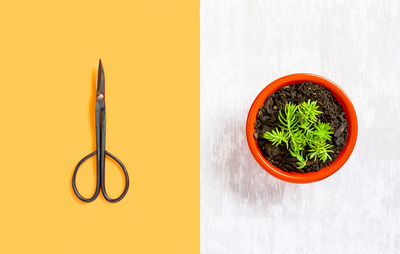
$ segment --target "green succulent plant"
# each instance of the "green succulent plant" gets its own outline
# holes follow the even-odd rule
[[[297,159],[297,168],[301,169],[305,167],[309,159],[318,159],[324,162],[328,159],[332,160],[331,156],[328,154],[334,151],[330,149],[334,146],[325,141],[330,140],[332,132],[329,123],[324,123],[318,120],[317,116],[322,113],[318,108],[317,101],[309,100],[298,105],[293,104],[290,102],[285,105],[284,112],[280,111],[278,116],[280,124],[275,130],[267,131],[262,135],[274,145],[278,146],[285,143],[291,155]],[[304,149],[308,152],[306,156],[304,156]]]

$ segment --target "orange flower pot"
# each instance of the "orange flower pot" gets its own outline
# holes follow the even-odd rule
[[[350,156],[355,146],[357,138],[358,128],[356,112],[352,103],[348,97],[341,88],[331,81],[321,76],[313,74],[299,73],[301,74],[293,74],[285,76],[274,81],[262,90],[256,98],[251,107],[247,119],[246,130],[247,140],[251,153],[262,168],[272,175],[284,181],[295,183],[309,183],[321,180],[333,174],[343,166]],[[262,106],[266,99],[278,89],[287,85],[304,82],[305,81],[309,81],[329,89],[333,95],[341,105],[343,110],[346,114],[345,116],[348,123],[348,135],[346,143],[336,160],[326,167],[321,169],[317,172],[300,173],[296,172],[288,172],[284,171],[270,163],[262,154],[259,148],[256,140],[253,135],[255,130],[254,126],[259,108]]]

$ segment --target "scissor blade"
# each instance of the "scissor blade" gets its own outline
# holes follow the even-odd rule
[[[97,92],[101,92],[104,93],[104,89],[105,83],[104,73],[102,64],[101,59],[99,61],[97,77]]]

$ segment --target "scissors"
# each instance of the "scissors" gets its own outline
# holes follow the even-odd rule
[[[91,202],[96,199],[100,192],[101,191],[105,199],[109,202],[114,203],[119,201],[124,198],[128,190],[129,186],[129,179],[127,171],[125,167],[121,161],[116,157],[107,151],[105,149],[106,122],[105,101],[105,81],[103,67],[100,59],[97,74],[97,83],[96,100],[95,115],[96,137],[96,151],[89,154],[79,161],[75,168],[72,178],[72,184],[73,190],[77,197],[82,201],[87,202]],[[85,161],[96,154],[97,164],[96,177],[97,179],[95,192],[92,197],[86,198],[81,195],[77,189],[76,184],[76,175],[79,168]],[[109,196],[106,191],[105,182],[105,157],[106,155],[117,162],[121,167],[123,171],[125,179],[125,187],[123,193],[119,197],[114,199]]]

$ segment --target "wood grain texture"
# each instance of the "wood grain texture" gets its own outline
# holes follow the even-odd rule
[[[400,91],[400,1],[327,1],[305,0],[201,0],[201,250],[202,254],[239,253],[400,253],[400,161],[399,157]],[[358,116],[359,134],[355,150],[346,165],[332,176],[318,183],[299,185],[282,182],[263,171],[250,154],[245,138],[245,123],[248,111],[257,94],[270,82],[284,75],[299,72],[308,72],[322,75],[332,80],[344,89],[354,104]]]

